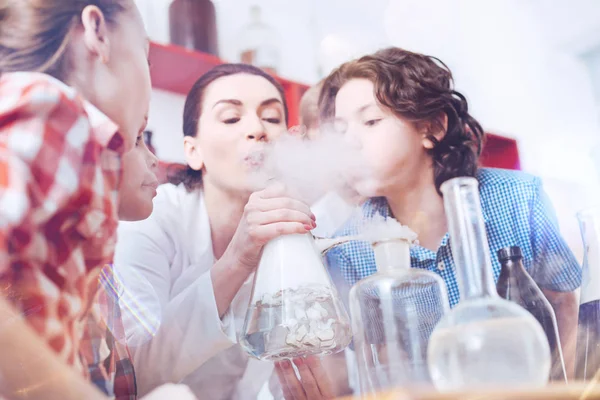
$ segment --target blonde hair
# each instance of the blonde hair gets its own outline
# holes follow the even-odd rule
[[[300,103],[300,124],[309,129],[316,129],[319,125],[319,98],[323,86],[324,80],[322,80],[307,90],[302,97]]]
[[[0,0],[0,72],[29,71],[46,73],[64,81],[71,69],[71,60],[67,55],[72,32],[81,22],[81,15],[85,7],[93,5],[100,8],[108,25],[114,24],[119,13],[126,10],[128,0]]]

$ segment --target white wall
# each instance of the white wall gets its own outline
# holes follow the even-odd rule
[[[183,137],[182,122],[183,108],[185,100],[184,96],[160,90],[153,90],[149,114],[148,129],[153,131],[153,144],[156,149],[157,155],[161,160],[172,162],[185,162],[183,154]]]

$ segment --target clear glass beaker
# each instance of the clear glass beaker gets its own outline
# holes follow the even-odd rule
[[[430,333],[449,307],[445,283],[437,274],[424,270],[410,267],[410,242],[401,239],[379,240],[372,244],[377,267],[376,273],[357,282],[350,291],[350,307],[358,372],[358,377],[361,395],[369,395],[399,387],[425,387],[431,385],[426,361],[427,345]]]
[[[478,189],[478,182],[475,178],[461,177],[446,181],[441,187],[450,235],[450,246],[455,263],[461,299],[458,305],[443,317],[432,333],[428,348],[428,363],[433,382],[438,390],[445,391],[497,387],[539,387],[547,384],[551,363],[550,350],[548,341],[540,324],[530,313],[516,304],[500,298],[495,289],[489,249]]]

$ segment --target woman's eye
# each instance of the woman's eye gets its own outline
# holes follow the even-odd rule
[[[380,119],[373,119],[365,122],[365,125],[371,127],[376,125],[382,120]]]
[[[239,122],[240,118],[230,118],[223,120],[223,123],[228,124],[234,124],[238,122]]]
[[[281,119],[277,118],[266,118],[262,119],[270,123],[275,124],[279,124],[281,123]]]
[[[139,135],[136,139],[136,146],[138,146],[143,143],[144,137],[143,139],[143,135]]]

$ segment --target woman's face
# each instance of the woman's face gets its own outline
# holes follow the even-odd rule
[[[423,168],[430,168],[431,160],[424,146],[424,134],[418,130],[415,124],[398,117],[387,108],[378,103],[375,97],[373,83],[367,79],[352,79],[341,87],[335,99],[335,129],[344,132],[348,141],[359,148],[369,173],[362,173],[353,179],[355,189],[362,196],[370,197],[387,196],[410,185],[415,179],[419,179]]]
[[[263,77],[243,73],[219,78],[208,85],[204,93],[196,137],[186,137],[186,154],[191,167],[203,170],[203,185],[212,185],[228,192],[237,193],[248,193],[254,191],[256,182],[253,178],[253,173],[262,166],[262,159],[256,156],[264,151],[266,145],[286,131],[285,113],[282,98],[276,87]]]
[[[158,161],[156,157],[151,153],[145,143],[142,130],[138,135],[134,147],[123,155],[123,170],[122,181],[119,192],[119,208],[118,212],[120,220],[131,221],[142,220],[149,217],[153,209],[153,198],[157,195],[156,190],[158,186],[158,180],[155,173]]]

